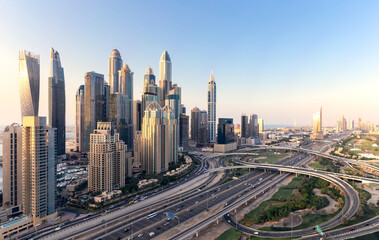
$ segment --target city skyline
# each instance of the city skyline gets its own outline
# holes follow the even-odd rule
[[[198,10],[196,6],[190,6],[186,9],[172,3],[168,8],[166,19],[173,18],[178,19],[177,23],[166,22],[169,27],[163,32],[155,31],[156,23],[138,18],[140,25],[131,21],[139,11],[124,20],[134,33],[125,40],[123,33],[113,38],[100,37],[83,46],[84,35],[78,34],[97,27],[106,33],[117,28],[111,26],[106,18],[112,13],[109,7],[104,7],[105,15],[97,19],[91,17],[85,22],[84,4],[76,4],[75,14],[84,13],[80,17],[75,15],[71,20],[56,14],[63,19],[63,28],[59,30],[68,35],[78,33],[76,39],[68,40],[60,34],[48,34],[32,26],[31,31],[36,31],[35,38],[28,41],[21,37],[20,29],[26,18],[37,27],[42,22],[47,30],[53,25],[46,20],[48,16],[46,9],[51,9],[53,5],[44,5],[39,9],[26,4],[1,3],[0,14],[6,21],[1,21],[2,34],[8,38],[0,38],[0,70],[3,87],[6,81],[8,87],[0,89],[1,109],[9,114],[0,116],[3,126],[16,122],[20,123],[20,114],[17,54],[19,50],[26,49],[40,56],[40,93],[39,116],[48,116],[48,93],[46,89],[49,72],[49,47],[59,50],[65,69],[66,91],[66,121],[68,126],[73,126],[75,121],[75,94],[86,72],[95,71],[108,77],[108,65],[109,53],[112,49],[117,48],[134,73],[134,100],[142,96],[143,76],[147,67],[151,66],[155,74],[159,73],[159,64],[158,59],[163,51],[167,50],[174,65],[172,72],[172,81],[183,87],[182,102],[189,110],[196,106],[206,110],[206,86],[212,67],[217,78],[218,96],[217,117],[232,117],[238,124],[242,112],[255,112],[265,120],[266,125],[275,124],[291,125],[296,120],[298,126],[306,125],[311,126],[313,110],[323,105],[324,126],[334,126],[342,113],[348,119],[378,122],[379,116],[372,110],[375,106],[375,90],[378,86],[375,76],[379,74],[376,68],[379,32],[372,30],[379,21],[372,10],[378,4],[373,2],[364,6],[351,2],[347,4],[336,2],[324,9],[321,3],[303,3],[293,7],[286,5],[282,11],[268,4],[253,4],[244,10],[241,5],[231,6],[224,2],[212,10],[210,3],[202,4],[198,19],[193,24],[198,27],[201,21],[208,23],[209,27],[200,29],[186,28],[191,10]],[[240,16],[232,20],[230,15],[222,19],[222,12],[232,12],[241,11]],[[157,36],[154,42],[143,40],[146,31],[150,31]],[[188,30],[188,40],[183,39],[185,44],[177,44],[184,38],[176,31]],[[257,10],[264,10],[276,16],[270,21]],[[223,33],[220,26],[223,22],[230,35],[222,40]],[[72,30],[68,30],[67,24],[74,20],[79,22]],[[152,4],[157,10],[167,7],[168,3]],[[17,18],[8,14],[16,8],[20,13]],[[357,89],[361,89],[366,92],[353,99]],[[269,39],[272,49],[268,49],[262,39]],[[311,15],[316,19],[310,19],[307,15],[314,10],[321,14]],[[39,19],[30,19],[30,14],[41,14]],[[190,41],[204,33],[204,40]],[[256,22],[260,20],[261,27],[266,31],[258,29]],[[336,25],[333,21],[340,23],[342,18],[347,23]],[[62,11],[67,11],[68,7],[62,5]],[[293,16],[287,13],[299,13],[299,16]],[[332,15],[337,8],[340,13]],[[138,7],[138,3],[132,3],[133,7]],[[9,101],[17,103],[13,105],[7,104]],[[182,14],[183,18],[177,18],[178,14]],[[145,29],[150,23],[152,28]],[[285,32],[278,27],[285,27]],[[209,9],[210,16],[205,15]],[[227,58],[234,59],[231,63]],[[202,60],[198,57],[201,52]],[[102,6],[99,2],[96,6]],[[317,40],[311,40],[317,36]]]

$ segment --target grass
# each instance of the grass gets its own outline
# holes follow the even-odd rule
[[[298,226],[293,228],[293,230],[304,229],[304,228],[313,227],[329,220],[339,214],[341,210],[340,210],[333,214],[324,215],[318,214],[309,214],[303,217],[303,223]]]
[[[297,188],[295,187],[299,184],[301,184],[301,180],[304,176],[299,176],[292,179],[292,180],[287,186],[283,186],[278,189],[278,191],[274,194],[270,200],[267,200],[261,203],[258,207],[247,213],[245,217],[240,223],[248,226],[252,224],[252,221],[255,216],[258,215],[268,207],[271,205],[275,206],[285,204],[285,202],[280,202],[279,199],[282,195],[284,199],[292,198],[292,191]]]
[[[218,237],[217,236],[216,240],[239,240],[241,236],[242,233],[231,228],[232,229],[230,229],[226,231]]]
[[[323,168],[325,167],[318,162],[314,162],[316,163],[312,163],[311,165],[313,168],[320,169],[325,169]]]

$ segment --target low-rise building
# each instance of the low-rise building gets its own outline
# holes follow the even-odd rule
[[[103,194],[94,197],[94,201],[98,203],[105,202],[119,196],[121,196],[122,192],[121,190],[112,190],[114,191],[107,192],[105,191],[101,193]]]
[[[143,179],[145,180],[140,180],[138,184],[138,188],[140,189],[156,183],[159,181],[156,179]]]

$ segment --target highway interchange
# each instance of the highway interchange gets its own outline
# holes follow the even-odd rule
[[[252,170],[258,166],[251,166],[252,172],[240,178],[221,185],[213,182],[218,171],[226,172],[221,180],[225,179],[231,170],[225,167],[224,160],[231,157],[212,154],[204,155],[200,153],[196,155],[201,162],[193,173],[180,182],[165,187],[145,195],[150,202],[145,201],[129,206],[124,202],[116,205],[106,214],[102,212],[74,221],[70,222],[63,226],[61,231],[55,233],[53,228],[44,229],[33,235],[33,239],[105,239],[109,240],[124,239],[151,239],[173,229],[178,230],[169,239],[188,239],[211,223],[224,217],[227,222],[240,231],[253,235],[259,235],[267,237],[285,237],[310,235],[307,239],[320,239],[313,228],[299,230],[288,232],[268,232],[260,231],[235,223],[231,212],[246,203],[260,196],[288,176],[290,174],[273,171],[280,166],[282,172],[292,172],[297,169],[299,173],[319,177],[334,183],[339,186],[345,193],[345,205],[340,214],[349,218],[354,215],[359,206],[359,199],[357,194],[351,186],[337,177],[304,168],[306,162],[314,158],[313,153],[321,153],[327,146],[321,144],[313,144],[315,151],[309,150],[311,154],[297,153],[275,164],[276,166],[261,165],[259,169],[266,168],[272,171],[263,172],[259,170]],[[358,231],[369,234],[379,221],[378,217],[354,226],[355,231],[343,228],[327,232],[328,239],[344,239]],[[209,214],[199,224],[195,223],[187,229],[176,228],[179,224],[205,213]],[[177,192],[180,186],[190,186],[201,180],[205,181],[201,185],[173,197],[173,192]],[[324,231],[340,224],[341,219],[336,217],[320,225]],[[173,220],[167,220],[165,212],[172,212],[177,217]],[[156,213],[154,217],[148,219],[147,214]],[[214,167],[206,172],[204,166]],[[244,168],[249,168],[249,166],[240,166]]]

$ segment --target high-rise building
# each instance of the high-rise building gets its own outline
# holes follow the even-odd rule
[[[244,115],[242,115],[241,118],[241,137],[246,138],[250,137],[249,136],[249,129],[248,120],[248,116]]]
[[[109,71],[108,80],[110,88],[110,93],[112,93],[112,94],[120,91],[119,89],[120,85],[119,80],[119,72],[121,69],[123,65],[123,61],[122,61],[120,53],[117,49],[113,49],[110,56],[109,61]]]
[[[20,206],[22,205],[22,180],[23,182],[22,175],[22,127],[15,123],[13,123],[5,128],[3,135],[3,206],[7,207]]]
[[[169,92],[172,88],[172,65],[170,57],[167,51],[164,51],[161,56],[159,63],[159,86],[162,92],[161,96],[161,100],[160,100],[162,104],[165,103],[166,96],[170,93]]]
[[[38,225],[45,221],[50,221],[54,219],[56,215],[57,193],[57,185],[56,138],[56,129],[46,125],[46,117],[26,116],[23,119],[23,140],[22,144],[23,154],[23,211],[25,215],[31,215],[33,218],[33,222],[34,226]]]
[[[259,133],[260,134],[264,132],[264,120],[262,118],[258,118]]]
[[[88,172],[88,188],[90,192],[95,192],[110,191],[116,188],[124,187],[127,174],[127,159],[126,157],[127,147],[123,141],[119,139],[119,135],[115,129],[113,122],[98,122],[97,127],[90,136],[90,144]]]
[[[139,100],[134,100],[133,103],[133,120],[134,136],[136,133],[136,131],[141,131],[142,121],[142,114],[143,116],[142,109],[142,102]]]
[[[355,120],[350,120],[349,123],[349,129],[352,130],[355,128],[354,121]]]
[[[199,138],[200,129],[201,113],[200,109],[198,107],[194,107],[191,111],[191,140],[197,142],[198,142]]]
[[[170,163],[173,162],[177,162],[178,144],[179,139],[178,126],[178,122],[174,114],[172,109],[168,106],[161,108],[159,104],[155,101],[153,101],[147,106],[143,117],[142,130],[142,134],[137,148],[142,152],[141,160],[142,169],[149,174],[158,174],[163,171],[167,171]]]
[[[216,139],[216,85],[214,77],[212,71],[208,84],[208,93],[207,97],[208,103],[208,125],[209,137],[208,139],[210,143],[214,143]]]
[[[169,106],[173,109],[175,116],[176,119],[179,119],[181,112],[181,88],[174,84],[173,86],[172,84],[172,89],[170,90],[168,95],[166,95],[165,104],[165,105]]]
[[[202,111],[198,108],[196,107],[191,110],[191,140],[195,142],[199,146],[203,146],[207,144],[208,143],[207,118],[207,113],[206,111]]]
[[[66,151],[65,146],[66,146],[65,142],[66,138],[65,129],[65,91],[65,86],[64,69],[62,68],[59,53],[52,48],[51,47],[50,56],[50,74],[48,80],[48,108],[49,112],[48,117],[49,126],[57,129],[57,155],[65,154]]]
[[[362,122],[362,119],[360,118],[358,118],[357,128],[358,130],[362,130],[362,124],[363,126]]]
[[[252,114],[250,115],[249,128],[249,137],[256,139],[259,138],[259,130],[258,119],[258,115],[256,114]]]
[[[104,75],[93,72],[88,72],[85,77],[84,94],[84,138],[83,151],[88,151],[89,149],[90,135],[97,126],[97,122],[102,121],[107,121],[107,117],[109,114],[109,86],[105,85],[104,80]]]
[[[320,108],[320,112],[315,113],[313,116],[313,128],[311,138],[314,139],[323,139],[322,122],[322,108]]]
[[[219,118],[218,127],[217,140],[217,144],[226,144],[234,142],[235,138],[234,133],[234,128],[233,119],[231,118]]]
[[[184,150],[182,151],[186,151],[188,150],[189,132],[189,116],[184,114],[180,114],[179,129],[179,147],[180,147]]]
[[[30,52],[24,51],[19,52],[19,82],[21,110],[21,117],[28,116],[38,116],[39,102],[40,78],[40,64],[39,55],[35,55]]]
[[[133,140],[134,136],[133,123],[133,112],[134,114],[133,107],[133,75],[134,73],[132,72],[127,64],[125,64],[123,68],[119,71],[119,79],[120,87],[119,89],[121,93],[122,94],[126,95],[126,113],[125,122],[127,130],[126,131],[126,135],[125,137],[121,136],[121,139],[124,140],[128,147],[128,149],[132,150],[133,148]]]
[[[339,132],[343,132],[346,131],[347,127],[347,122],[343,115],[341,115],[341,120],[339,122],[338,130]]]
[[[153,74],[153,70],[149,67],[148,67],[144,76],[143,94],[142,97],[142,118],[144,113],[145,109],[150,102],[156,101],[159,105],[161,102],[161,90],[156,84],[155,79],[155,75]]]
[[[84,85],[81,85],[78,89],[76,93],[76,109],[75,130],[75,135],[76,151],[80,152],[84,151],[84,120],[85,116],[84,105]]]

